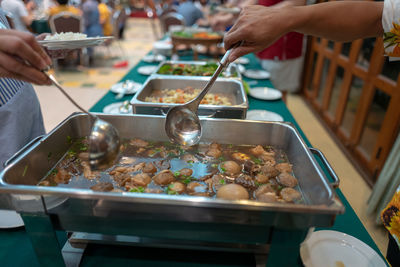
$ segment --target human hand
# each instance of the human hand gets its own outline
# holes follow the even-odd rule
[[[12,30],[0,29],[0,78],[2,77],[13,78],[40,85],[51,84],[51,83],[47,76],[40,71],[46,68],[51,64],[51,60],[45,52],[40,46],[33,35],[28,33]]]
[[[283,8],[266,7],[257,5],[253,5],[244,8],[241,12],[237,21],[227,34],[225,35],[224,40],[225,49],[227,50],[236,43],[243,41],[242,46],[233,49],[229,57],[229,61],[232,62],[238,58],[246,54],[260,51],[272,44],[284,34],[290,31],[290,10],[293,9],[289,7]]]

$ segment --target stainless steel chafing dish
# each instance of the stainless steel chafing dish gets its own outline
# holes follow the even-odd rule
[[[78,138],[89,135],[90,129],[90,119],[87,115],[79,113],[70,116],[47,135],[37,139],[25,147],[6,163],[6,167],[0,174],[0,192],[6,196],[0,203],[0,208],[12,209],[24,214],[33,214],[35,219],[39,216],[48,216],[55,229],[86,233],[92,233],[84,236],[97,235],[102,240],[126,241],[128,236],[168,240],[165,244],[171,245],[175,241],[226,243],[242,244],[238,249],[243,252],[245,245],[258,245],[267,243],[274,238],[272,229],[290,230],[290,236],[294,236],[296,232],[306,233],[309,227],[319,226],[323,227],[332,226],[336,215],[344,212],[344,207],[337,197],[332,185],[327,179],[313,155],[316,150],[307,147],[297,131],[292,125],[285,123],[205,118],[201,120],[204,131],[201,142],[215,142],[229,144],[255,144],[270,145],[284,150],[292,164],[305,200],[305,204],[264,203],[244,200],[235,201],[198,197],[132,193],[115,193],[95,192],[88,189],[80,189],[67,186],[49,187],[35,186],[38,182],[48,174],[70,147],[69,138]],[[113,115],[97,114],[100,118],[112,123],[119,131],[122,138],[142,137],[148,140],[168,141],[164,131],[164,117],[145,115]],[[292,250],[298,254],[298,245],[303,239],[305,235],[300,235]],[[322,156],[321,160],[326,166],[331,175],[336,179],[334,172]],[[82,234],[77,238],[82,241]],[[212,248],[206,244],[207,250]],[[149,239],[138,239],[142,241]]]
[[[173,76],[157,75],[153,75],[147,79],[142,88],[131,100],[132,109],[134,114],[166,115],[169,109],[179,104],[165,103],[158,103],[146,102],[144,101],[147,96],[150,96],[154,89],[176,89],[188,86],[201,89],[205,86],[210,77]],[[226,95],[231,96],[233,102],[233,106],[200,105],[198,110],[199,116],[203,116],[217,118],[228,118],[245,119],[248,106],[248,100],[242,84],[241,82],[235,79],[231,79],[219,78],[210,90],[210,93],[220,93]]]
[[[158,65],[157,69],[154,73],[158,75],[167,75],[165,74],[160,74],[159,72],[161,68],[165,65],[170,64],[177,64],[192,65],[196,65],[203,66],[209,63],[213,63],[215,62],[205,61],[178,61],[168,60],[162,62]],[[228,67],[228,71],[225,70],[220,78],[228,78],[241,80],[242,76],[240,72],[236,63],[230,63]],[[204,76],[199,76],[192,75],[188,77],[206,77]],[[174,76],[186,76],[184,75],[171,75]],[[214,63],[218,64],[217,62]]]

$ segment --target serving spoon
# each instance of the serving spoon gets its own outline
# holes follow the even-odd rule
[[[89,165],[92,170],[106,169],[114,165],[115,161],[119,155],[120,143],[119,133],[115,127],[109,123],[101,119],[95,115],[89,112],[74,101],[71,97],[62,87],[58,82],[54,76],[46,71],[43,71],[57,88],[79,109],[83,112],[90,116],[94,121],[89,138]]]
[[[228,57],[233,49],[241,45],[241,41],[229,49],[222,58],[218,67],[209,81],[196,98],[183,105],[176,106],[170,109],[167,114],[165,124],[165,130],[167,135],[172,142],[187,146],[191,146],[197,144],[200,140],[202,132],[201,124],[197,114],[199,105],[201,101],[210,89],[219,75],[225,67],[229,65]]]

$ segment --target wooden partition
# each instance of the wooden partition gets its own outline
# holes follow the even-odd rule
[[[383,55],[383,43],[382,38],[373,38],[355,41],[351,43],[340,43],[314,37],[309,37],[307,47],[302,90],[305,98],[337,139],[343,146],[350,157],[359,169],[370,185],[374,184],[381,169],[399,132],[400,120],[400,61],[391,61]]]

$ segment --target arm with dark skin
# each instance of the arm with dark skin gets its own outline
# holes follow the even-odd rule
[[[260,51],[264,49],[276,41],[278,38],[287,33],[293,31],[325,38],[336,41],[340,41],[344,42],[362,38],[382,36],[383,30],[381,22],[383,6],[383,2],[363,1],[336,1],[306,6],[287,5],[283,6],[276,5],[272,7],[254,6],[246,7],[241,13],[236,23],[226,35],[224,39],[225,48],[228,49],[234,44],[243,40],[245,44],[233,50],[229,59],[232,61],[239,57],[249,53]]]

